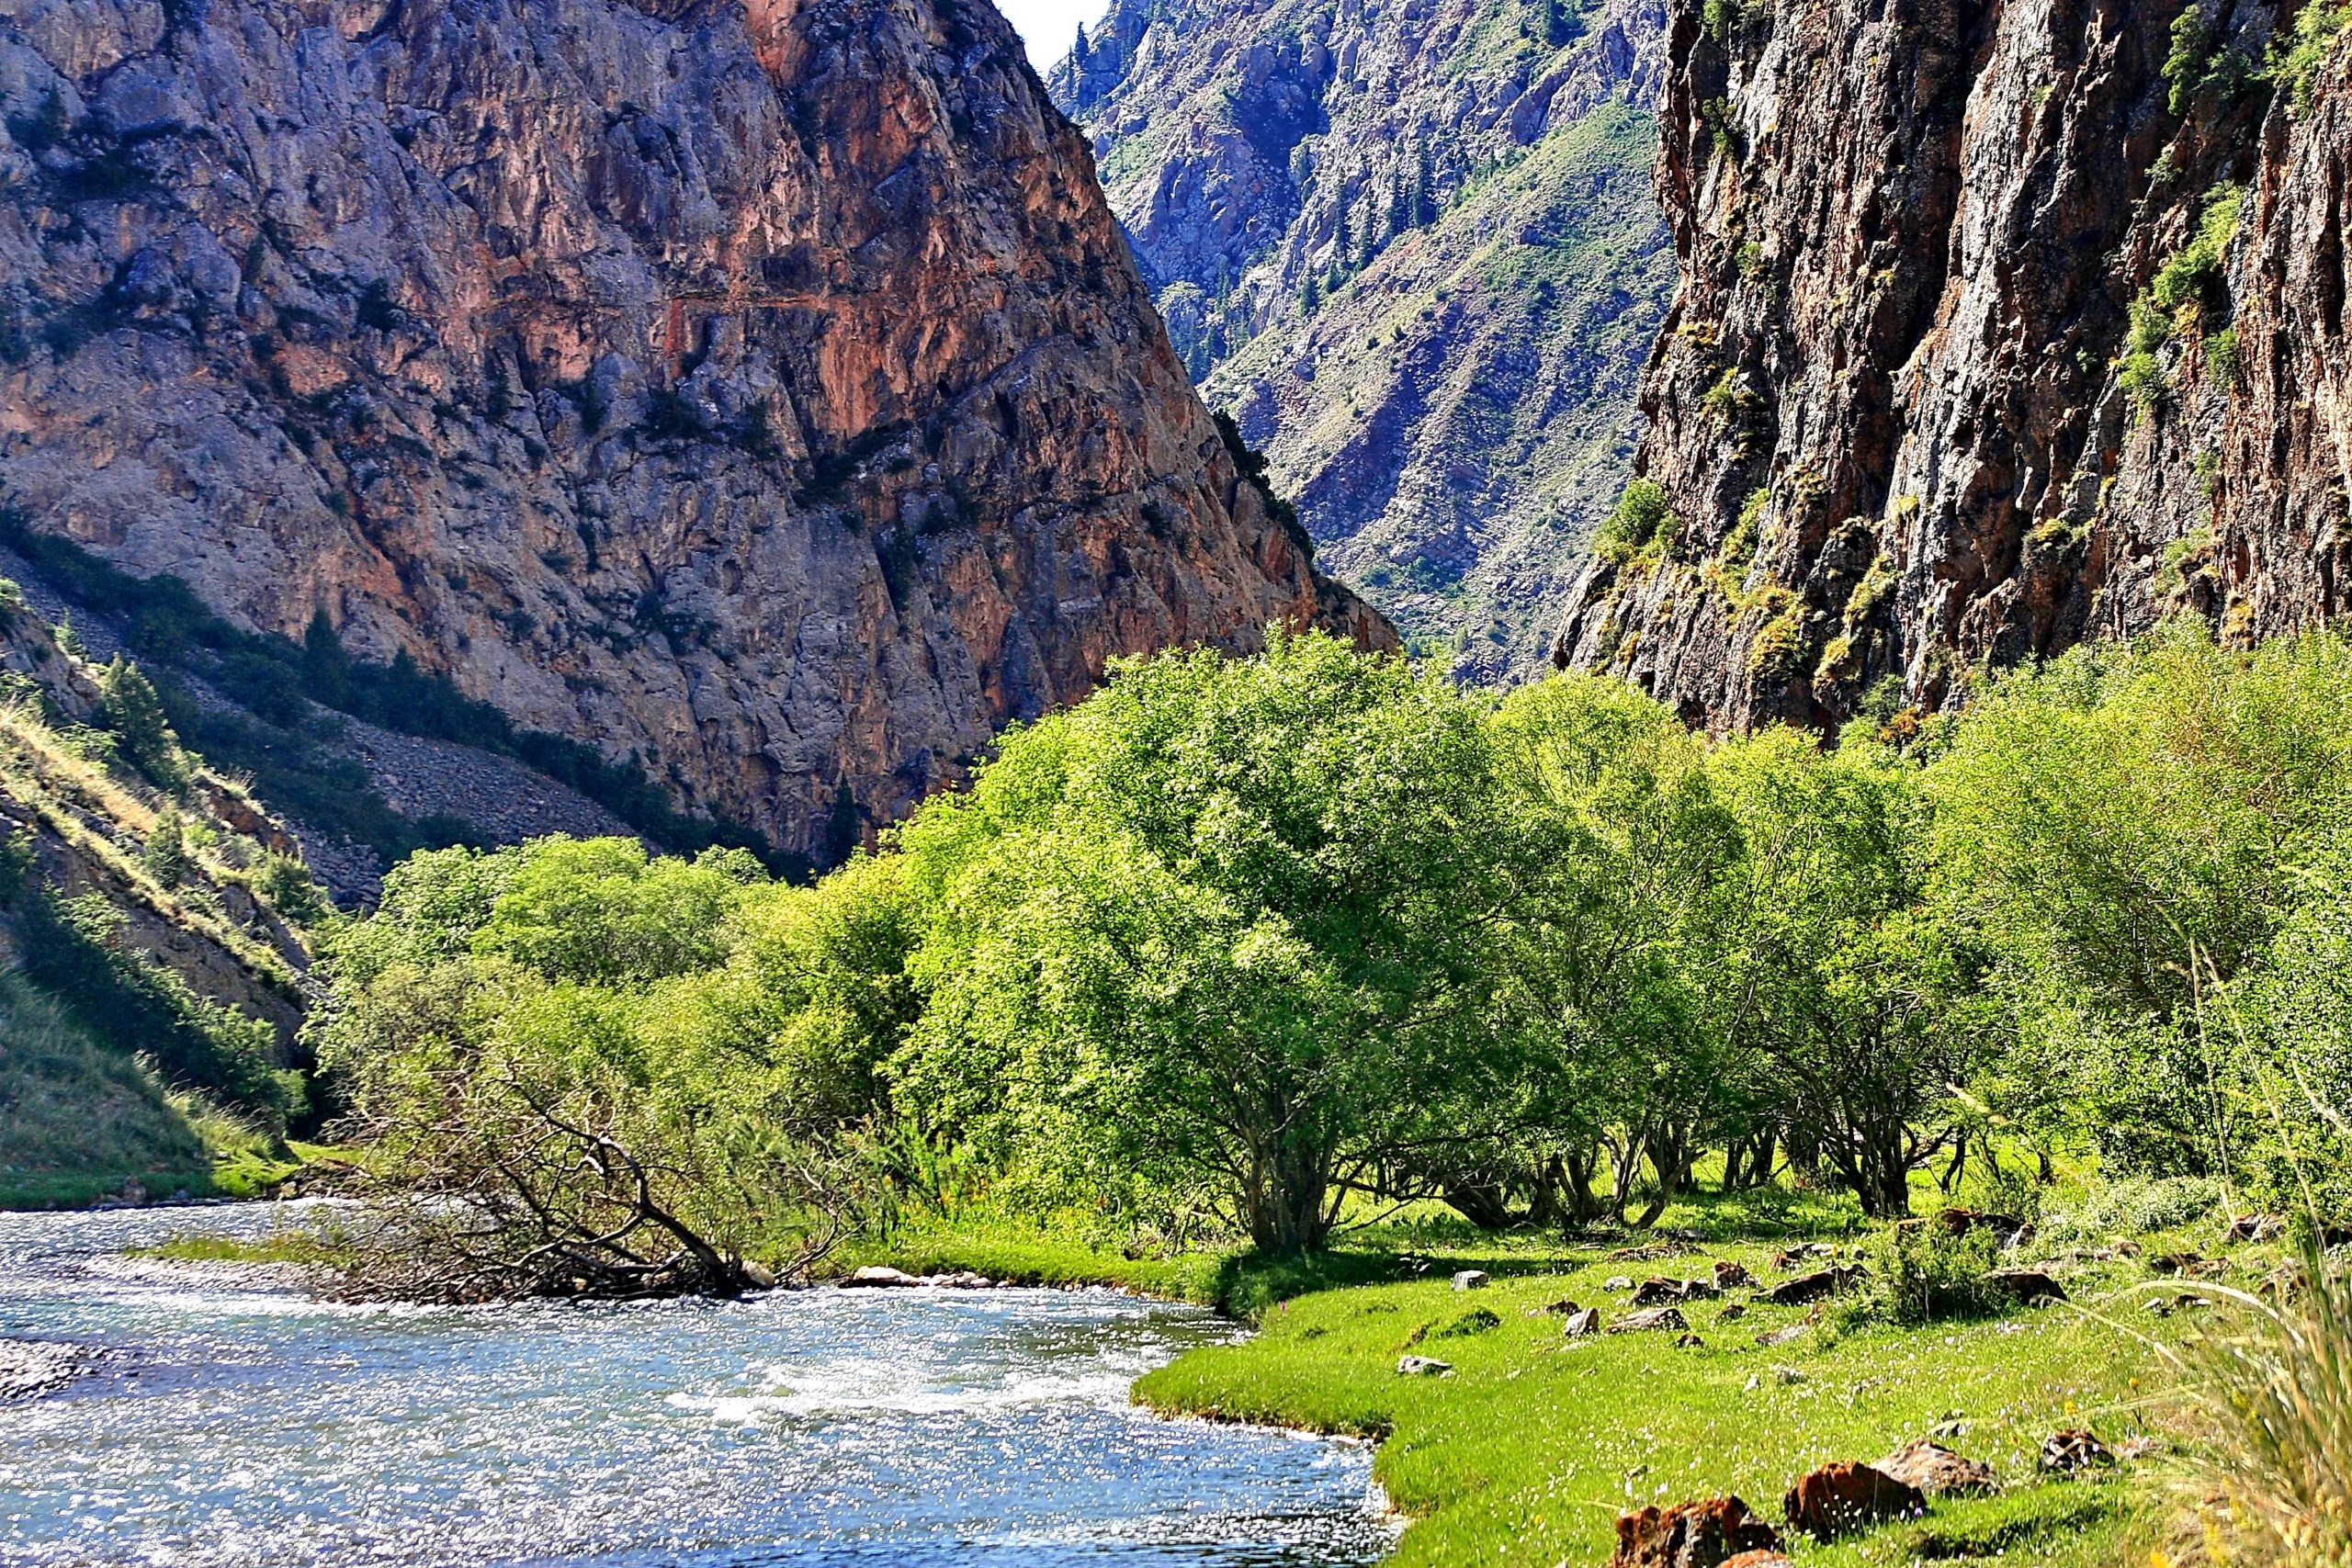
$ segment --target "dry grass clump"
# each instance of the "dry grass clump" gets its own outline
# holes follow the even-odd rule
[[[2342,1263],[2313,1248],[2299,1275],[2282,1274],[2265,1293],[2208,1288],[2216,1302],[2233,1310],[2214,1328],[2174,1353],[2185,1373],[2182,1394],[2207,1433],[2185,1472],[2189,1499],[2175,1559],[2240,1568],[2352,1568],[2352,1286]]]

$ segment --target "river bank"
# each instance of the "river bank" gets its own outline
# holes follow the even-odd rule
[[[1621,1511],[1730,1494],[1777,1523],[1784,1493],[1805,1472],[1837,1461],[1871,1461],[1929,1438],[1996,1472],[1991,1495],[1938,1500],[1926,1515],[1830,1542],[1790,1541],[1800,1564],[1920,1564],[1999,1556],[2053,1568],[2099,1568],[2145,1553],[2162,1529],[2143,1508],[2184,1436],[2166,1395],[2173,1375],[2150,1348],[2198,1320],[2171,1269],[2252,1287],[2283,1262],[2279,1246],[2232,1243],[2222,1216],[2138,1228],[2060,1213],[2045,1244],[2025,1239],[2007,1261],[2047,1271],[2069,1299],[1905,1325],[1889,1320],[1862,1292],[1776,1305],[1772,1291],[1820,1268],[1880,1269],[1883,1235],[1851,1216],[1784,1206],[1769,1214],[1722,1203],[1680,1206],[1667,1234],[1595,1241],[1485,1237],[1442,1226],[1364,1233],[1352,1252],[1277,1268],[1238,1257],[1140,1260],[1001,1224],[916,1235],[858,1257],[922,1273],[970,1269],[1180,1291],[1255,1325],[1250,1337],[1194,1350],[1138,1379],[1133,1397],[1151,1410],[1375,1440],[1374,1479],[1409,1522],[1391,1561],[1401,1567],[1473,1562],[1514,1568],[1605,1562]],[[1657,1330],[1615,1333],[1659,1280],[1702,1284]],[[2075,1474],[2045,1467],[2044,1442],[2072,1428],[2094,1432],[2108,1459]],[[1572,1337],[1570,1314],[1596,1307],[1601,1332]],[[1444,1364],[1430,1376],[1399,1373],[1407,1356]],[[1455,1287],[1463,1270],[1486,1276],[1477,1290]]]

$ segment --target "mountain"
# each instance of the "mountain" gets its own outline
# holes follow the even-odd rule
[[[1053,75],[1054,96],[1092,137],[1106,189],[1182,354],[1209,396],[1271,459],[1274,488],[1293,497],[1325,561],[1386,613],[1417,646],[1472,680],[1497,681],[1542,666],[1591,533],[1623,488],[1637,437],[1634,390],[1673,284],[1674,263],[1650,187],[1665,12],[1659,0],[1119,0]]]
[[[325,831],[387,849],[469,829],[450,817],[432,759],[405,765],[422,806],[397,809],[400,734],[461,743],[524,775],[470,795],[553,799],[539,824],[604,808],[661,839],[729,823],[783,851],[828,859],[956,773],[1004,725],[1083,695],[1113,656],[1192,641],[1247,649],[1278,618],[1389,642],[1379,617],[1313,570],[1306,540],[1252,480],[1191,389],[1098,189],[1086,146],[1047,100],[1006,23],[982,0],[7,0],[0,15],[0,536],[23,586],[117,626],[140,659],[183,672],[181,717],[332,816],[362,800],[373,829]]]
[[[2240,640],[2301,626],[2345,608],[2345,241],[2340,219],[2352,180],[2352,69],[2340,38],[2352,9],[2231,0],[2139,6],[2057,0],[2002,7],[1949,0],[1834,0],[1804,8],[1747,0],[1673,0],[1658,184],[1681,263],[1680,292],[1643,389],[1646,481],[1585,575],[1557,644],[1560,662],[1627,673],[1711,727],[1787,719],[1815,724],[1954,705],[1984,671],[2192,610]]]

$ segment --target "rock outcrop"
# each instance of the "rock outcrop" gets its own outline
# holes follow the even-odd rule
[[[2343,210],[2352,150],[2352,75],[2323,7],[2290,49],[2280,34],[2295,7],[2247,0],[2120,6],[2091,0],[1673,3],[1657,189],[1673,226],[1683,280],[1642,393],[1650,423],[1639,460],[1665,515],[1594,558],[1556,645],[1559,663],[1625,672],[1712,728],[1788,720],[1822,726],[1954,705],[1984,672],[2193,610],[2240,639],[2309,623],[2343,606],[2346,438]]]
[[[1648,184],[1666,12],[1661,0],[1433,0],[1390,6],[1354,0],[1118,0],[1054,77],[1055,95],[1095,140],[1108,191],[1182,353],[1215,405],[1234,414],[1337,570],[1461,676],[1494,682],[1542,666],[1591,531],[1623,487],[1634,444],[1634,386],[1671,288],[1672,263]]]
[[[640,768],[684,806],[805,852],[842,821],[884,822],[956,773],[1001,726],[1083,695],[1113,656],[1187,642],[1249,648],[1271,621],[1311,622],[1383,644],[1385,625],[1311,568],[1307,543],[1242,476],[1173,355],[1096,184],[1085,144],[1045,97],[1006,23],[982,0],[0,0],[0,501],[136,576],[176,575],[236,626],[298,637],[322,608],[354,657],[408,660],[531,730],[571,738]]]

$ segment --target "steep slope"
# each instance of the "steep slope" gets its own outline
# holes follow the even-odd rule
[[[1665,231],[1648,190],[1664,11],[1651,0],[1415,0],[1386,6],[1354,0],[1120,0],[1054,77],[1056,96],[1094,138],[1107,189],[1183,355],[1210,396],[1270,457],[1275,488],[1293,496],[1324,558],[1422,646],[1471,679],[1498,680],[1542,663],[1589,534],[1623,485],[1637,430],[1631,411],[1639,370],[1672,285]]]
[[[299,1060],[297,1032],[309,999],[306,924],[326,910],[286,826],[262,810],[244,788],[182,751],[135,677],[94,664],[54,633],[13,581],[0,580],[0,1205],[85,1201],[135,1181],[150,1191],[208,1190],[212,1156],[233,1146],[268,1149],[306,1107],[284,1068]]]
[[[1112,655],[1190,640],[1248,647],[1270,619],[1314,620],[1378,642],[1386,627],[1311,570],[1306,540],[1271,516],[1187,385],[1094,184],[1085,147],[1046,101],[1007,26],[982,0],[0,0],[0,489],[38,535],[68,537],[137,577],[174,574],[237,628],[301,638],[319,611],[361,662],[405,660],[512,720],[642,769],[687,807],[811,852],[842,825],[886,821],[955,772],[1005,722],[1082,695]]]
[[[1645,385],[1642,470],[1659,488],[1589,571],[1557,645],[1561,662],[1627,671],[1702,723],[1819,722],[1954,703],[1981,672],[2192,607],[2240,637],[2301,625],[2344,607],[2346,205],[2352,87],[2337,36],[2351,11],[2244,0],[2133,6],[2066,0],[1995,6],[1942,0],[1724,5],[1674,0],[1658,191],[1675,228],[1682,288]]]

